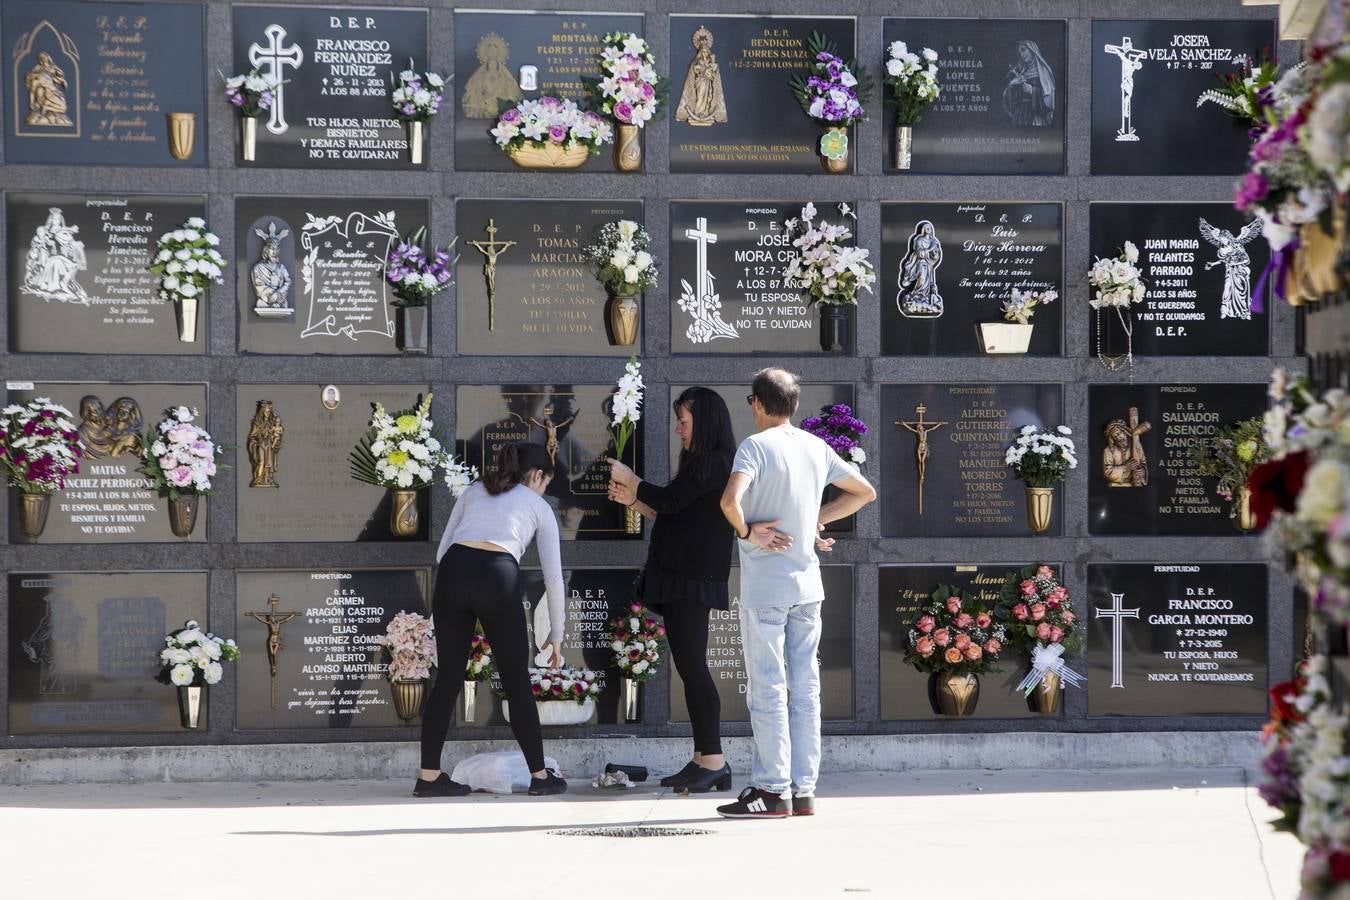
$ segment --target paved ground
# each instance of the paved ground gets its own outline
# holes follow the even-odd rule
[[[1266,809],[1240,769],[1050,771],[983,771],[836,774],[822,779],[818,816],[784,821],[727,821],[715,817],[714,806],[729,795],[682,797],[658,788],[600,792],[574,777],[572,792],[560,798],[476,795],[466,799],[414,800],[409,779],[390,782],[219,783],[0,787],[0,861],[5,897],[47,896],[244,898],[473,898],[477,900],[763,897],[1007,898],[1284,900],[1296,897],[1301,848],[1291,836],[1271,832]],[[633,839],[557,835],[559,829],[640,824],[706,830],[711,834]]]

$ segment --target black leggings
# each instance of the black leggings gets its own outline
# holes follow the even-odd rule
[[[720,738],[720,698],[707,664],[707,651],[710,609],[692,599],[667,605],[661,608],[673,661],[684,685],[685,697],[693,732],[695,752],[704,755],[717,755],[722,753]]]
[[[519,566],[511,553],[490,551],[454,544],[447,550],[438,567],[433,600],[435,633],[439,663],[435,683],[424,711],[421,744],[421,767],[434,770],[441,768],[441,754],[461,686],[476,622],[480,621],[492,649],[495,662],[510,705],[511,727],[532,773],[545,769],[542,735],[528,670],[532,657],[519,586]]]

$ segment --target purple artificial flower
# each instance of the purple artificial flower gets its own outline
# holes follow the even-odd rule
[[[549,128],[549,135],[551,140],[556,143],[560,143],[564,142],[567,136],[567,128],[559,125],[554,125]]]
[[[624,123],[631,123],[633,116],[633,108],[629,103],[622,101],[615,105],[613,113],[617,120]]]
[[[515,124],[521,120],[521,114],[518,108],[514,107],[503,112],[499,119],[502,123]]]

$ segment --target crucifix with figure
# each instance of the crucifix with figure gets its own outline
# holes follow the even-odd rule
[[[695,228],[685,229],[685,237],[696,242],[696,268],[697,298],[701,300],[712,293],[712,285],[707,264],[707,246],[717,242],[718,236],[708,230],[708,220],[704,217],[698,217],[695,222]]]
[[[495,225],[495,219],[490,219],[486,229],[488,241],[473,241],[467,242],[485,256],[485,262],[483,269],[486,283],[489,311],[489,331],[495,330],[495,294],[497,258],[517,242],[513,241],[496,241],[496,235],[499,229]]]
[[[928,434],[949,423],[944,421],[934,422],[927,422],[923,419],[927,411],[927,406],[921,403],[914,408],[918,420],[908,421],[896,421],[895,424],[913,432],[917,437],[916,458],[918,477],[918,514],[923,515],[923,497],[926,474],[926,464],[930,451],[928,440]]]
[[[253,618],[268,627],[267,654],[270,666],[271,680],[271,708],[276,709],[276,683],[278,671],[278,657],[282,648],[281,633],[281,626],[302,614],[298,612],[278,612],[279,598],[274,592],[268,599],[270,610],[266,612],[254,611],[245,613],[248,617]]]
[[[1140,608],[1122,609],[1124,593],[1111,593],[1112,605],[1110,609],[1095,608],[1095,617],[1099,619],[1111,619],[1112,635],[1111,657],[1112,661],[1112,675],[1111,688],[1123,688],[1123,661],[1122,642],[1125,618],[1139,619]]]
[[[1140,140],[1132,125],[1132,98],[1134,87],[1134,73],[1142,68],[1142,60],[1148,56],[1146,51],[1134,48],[1132,38],[1128,35],[1123,37],[1119,45],[1106,44],[1103,51],[1118,57],[1121,62],[1121,125],[1114,140],[1124,142],[1136,142]]]
[[[248,58],[251,65],[263,75],[278,82],[266,129],[274,134],[284,134],[290,126],[285,120],[284,97],[284,71],[287,66],[298,69],[304,59],[303,49],[296,43],[285,47],[286,31],[283,26],[273,23],[263,30],[268,42],[264,45],[257,43],[250,44]]]

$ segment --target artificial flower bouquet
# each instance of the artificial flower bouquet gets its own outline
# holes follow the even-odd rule
[[[1125,309],[1142,301],[1146,295],[1146,285],[1137,266],[1140,254],[1134,242],[1126,241],[1120,254],[1113,258],[1096,258],[1089,272],[1088,279],[1094,295],[1089,301],[1091,308],[1098,309],[1106,307]]]
[[[0,410],[0,460],[8,485],[26,494],[49,495],[65,488],[66,478],[79,473],[79,461],[82,454],[79,435],[67,409],[45,397],[39,397],[24,404],[11,404]]]
[[[800,217],[786,220],[787,235],[792,239],[792,257],[782,273],[786,286],[806,291],[810,301],[828,305],[856,305],[858,290],[870,292],[876,278],[867,249],[847,243],[854,235],[846,224],[846,218],[855,217],[847,203],[839,203],[840,224],[831,224],[818,214],[814,204],[809,202],[802,208]]]
[[[579,705],[597,698],[601,692],[597,673],[592,670],[568,667],[558,668],[537,668],[531,667],[529,671],[532,691],[534,699],[537,703],[556,701],[572,701]],[[499,691],[500,696],[505,696],[504,691]]]
[[[414,69],[410,59],[408,69],[401,71],[395,76],[392,72],[390,100],[396,115],[406,121],[428,121],[439,112],[446,80],[435,72],[419,73]]]
[[[445,466],[445,482],[453,497],[457,499],[480,477],[477,467],[451,457]]]
[[[621,676],[638,683],[643,683],[654,677],[664,660],[668,646],[665,627],[655,619],[650,611],[637,602],[631,602],[621,617],[610,622],[611,649],[614,653],[614,664]]]
[[[1252,417],[1218,429],[1212,434],[1191,447],[1189,453],[1191,463],[1200,475],[1217,478],[1216,494],[1231,502],[1246,490],[1248,479],[1255,468],[1270,458],[1271,452],[1265,440],[1262,417]],[[1235,505],[1229,515],[1237,516],[1239,508]]]
[[[215,249],[220,243],[219,237],[210,231],[205,220],[199,217],[191,217],[179,228],[164,234],[158,239],[157,252],[146,270],[160,277],[158,296],[163,301],[196,301],[204,296],[211,282],[221,284],[225,258]]]
[[[528,149],[545,150],[552,147],[567,150],[585,148],[590,155],[598,154],[601,146],[613,140],[613,127],[596,112],[581,110],[574,101],[548,96],[543,96],[535,100],[524,100],[501,113],[494,128],[490,132],[499,147],[505,151]]]
[[[470,644],[470,652],[466,664],[464,680],[476,682],[488,680],[491,676],[495,667],[495,661],[490,644],[480,626],[476,628]]]
[[[839,56],[837,45],[818,32],[813,32],[808,41],[807,48],[811,62],[807,72],[793,76],[789,82],[792,93],[808,116],[825,127],[848,127],[867,121],[865,106],[872,88],[871,81],[854,59],[845,59]]]
[[[927,603],[920,607],[909,627],[905,662],[922,672],[931,674],[974,675],[994,669],[1006,640],[1005,627],[975,599],[948,585],[938,585]]]
[[[412,408],[388,414],[380,402],[373,403],[373,412],[367,431],[350,455],[351,474],[355,480],[393,490],[420,490],[430,487],[434,482],[436,468],[450,465],[452,458],[434,434],[434,424],[430,415],[432,395],[428,394]]]
[[[1013,288],[1011,295],[1003,304],[1001,308],[1003,319],[1009,322],[1024,325],[1029,325],[1037,307],[1047,305],[1053,302],[1059,297],[1056,290],[1032,291],[1023,291],[1017,288]]]
[[[1272,89],[1279,76],[1279,67],[1277,62],[1269,56],[1269,47],[1262,54],[1258,64],[1249,56],[1245,54],[1235,57],[1236,71],[1223,73],[1214,73],[1220,84],[1218,88],[1206,90],[1197,98],[1196,108],[1208,103],[1217,105],[1233,118],[1248,125],[1257,125],[1261,120],[1261,111],[1264,104],[1262,95]]]
[[[166,635],[164,648],[159,654],[160,669],[157,678],[160,682],[180,687],[215,685],[223,678],[223,662],[238,660],[240,652],[234,640],[222,638],[202,630],[196,621],[188,620],[184,628]]]
[[[615,458],[622,460],[628,442],[631,438],[641,417],[644,384],[640,371],[641,365],[635,355],[630,358],[625,367],[625,374],[618,380],[616,392],[611,399],[611,428],[614,434]]]
[[[1066,685],[1081,686],[1084,678],[1067,666],[1063,656],[1080,651],[1082,644],[1082,626],[1078,624],[1071,597],[1050,565],[1032,564],[1008,575],[1001,589],[997,610],[997,617],[1006,624],[1006,644],[1026,657],[1031,669],[1018,688],[1029,696],[1048,674],[1058,676]]]
[[[246,118],[255,118],[271,109],[281,82],[269,76],[263,75],[255,68],[244,75],[222,76],[226,100]]]
[[[375,637],[373,642],[383,648],[385,659],[387,663],[387,677],[391,682],[427,679],[431,676],[430,670],[438,664],[435,638],[432,622],[422,615],[401,610],[387,625],[385,635]]]
[[[385,278],[391,287],[395,298],[391,305],[412,308],[426,306],[434,296],[449,287],[453,278],[453,270],[457,257],[451,257],[452,245],[436,249],[428,245],[426,229],[422,227],[393,246],[386,257]]]
[[[1028,425],[1021,428],[1018,436],[1005,452],[1005,464],[1012,468],[1016,477],[1028,487],[1039,488],[1053,487],[1066,479],[1068,470],[1076,468],[1077,462],[1074,442],[1071,437],[1071,429],[1065,426],[1058,426],[1054,430],[1044,429],[1034,425]]]
[[[836,404],[825,407],[820,415],[808,417],[801,422],[800,428],[822,439],[845,460],[859,467],[866,462],[866,454],[861,445],[861,437],[869,431],[868,426],[854,415],[851,407],[844,404]]]
[[[657,74],[655,58],[647,41],[636,33],[612,32],[604,36],[599,62],[603,78],[585,77],[581,79],[599,113],[623,125],[631,125],[642,128],[663,113],[670,82]]]
[[[166,410],[164,417],[141,443],[142,465],[140,469],[160,496],[175,500],[181,495],[210,495],[215,493],[212,480],[218,469],[217,458],[225,453],[225,448],[216,443],[208,431],[193,422],[198,412],[183,405]]]
[[[649,251],[651,237],[644,227],[630,219],[604,223],[599,230],[596,241],[585,248],[584,254],[598,281],[614,296],[631,296],[641,293],[657,281],[658,271],[656,262]]]

